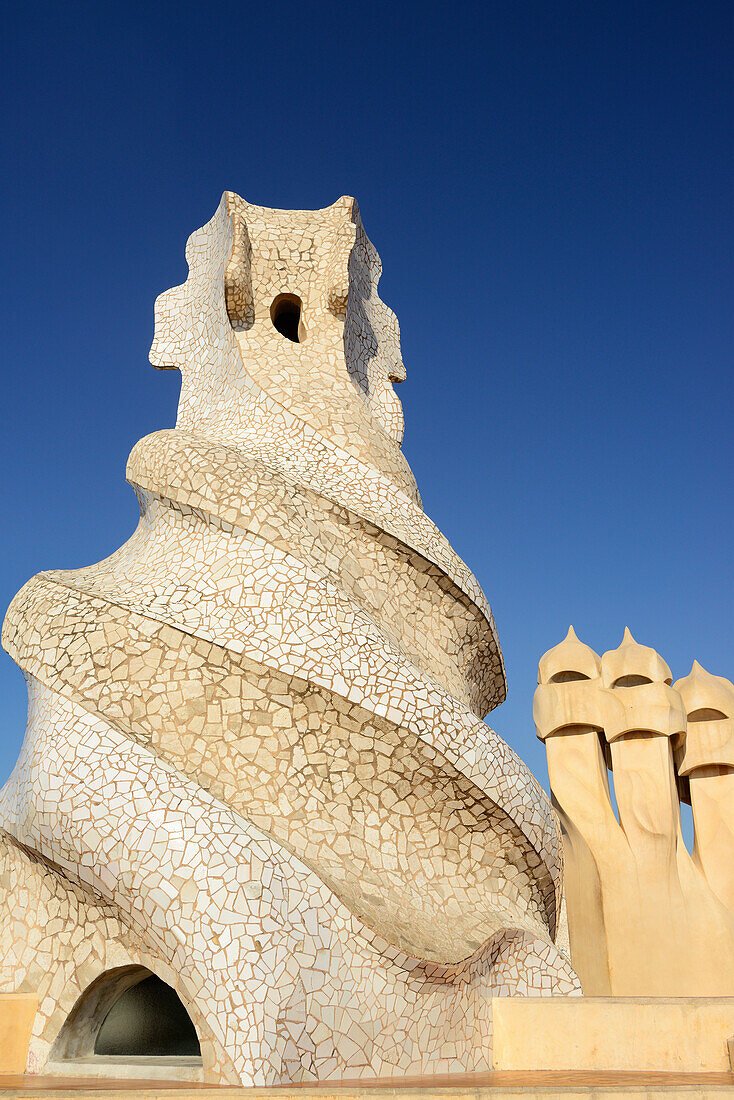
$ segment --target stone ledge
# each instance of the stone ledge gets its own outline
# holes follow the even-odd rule
[[[191,1056],[152,1057],[142,1056],[111,1056],[95,1055],[47,1063],[44,1070],[44,1076],[64,1078],[114,1078],[118,1080],[141,1079],[148,1081],[174,1081],[190,1083],[203,1081],[203,1067],[201,1057]]]
[[[595,1097],[619,1100],[665,1100],[678,1097],[700,1100],[734,1094],[734,1073],[725,1073],[555,1072],[496,1072],[428,1077],[371,1079],[300,1084],[265,1088],[250,1088],[157,1081],[98,1081],[41,1077],[0,1077],[0,1098],[69,1100],[80,1096],[86,1100],[199,1100],[212,1093],[219,1100],[384,1100],[502,1100],[506,1097],[538,1097],[544,1100],[565,1100],[569,1097]]]

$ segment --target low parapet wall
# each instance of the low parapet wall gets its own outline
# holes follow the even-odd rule
[[[38,999],[35,993],[16,992],[0,993],[0,1074],[22,1074],[25,1070],[33,1024],[38,1006]]]
[[[493,1029],[493,1068],[497,1070],[520,1070],[659,1071],[689,1073],[728,1071],[730,1067],[728,1041],[734,1034],[734,998],[633,998],[497,997],[492,1002]]]

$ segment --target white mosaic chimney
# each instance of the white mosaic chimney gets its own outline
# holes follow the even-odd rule
[[[579,981],[555,943],[561,894],[561,846],[549,801],[523,764],[481,718],[505,697],[504,670],[492,615],[478,583],[425,513],[402,450],[403,411],[392,386],[404,378],[397,320],[377,295],[380,262],[350,197],[319,211],[269,211],[226,192],[214,217],[187,242],[188,280],[157,299],[152,363],[182,372],[178,424],[143,439],[131,453],[126,473],[140,500],[141,520],[132,538],[106,561],[78,570],[38,574],[15,597],[5,621],[2,643],[27,676],[30,697],[28,729],[18,765],[0,796],[2,910],[0,988],[40,995],[29,1069],[95,1061],[104,1024],[121,995],[152,974],[174,989],[196,1029],[206,1079],[251,1084],[490,1068],[492,995],[577,993]]]

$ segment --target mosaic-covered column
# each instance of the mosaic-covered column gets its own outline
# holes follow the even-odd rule
[[[562,888],[560,837],[547,798],[522,763],[481,718],[505,697],[504,669],[491,611],[475,578],[426,515],[401,446],[404,417],[392,385],[404,379],[397,320],[377,295],[380,263],[349,197],[319,211],[269,211],[227,192],[213,218],[187,242],[188,280],[157,300],[152,363],[182,372],[177,427],[147,436],[133,449],[126,473],[140,500],[140,525],[125,546],[96,566],[35,576],[13,600],[2,639],[30,683],[29,725],[20,760],[0,799],[6,900],[4,988],[37,989],[41,1004],[33,1048],[34,1069],[70,1049],[68,1015],[90,984],[112,968],[144,966],[175,987],[195,1024],[209,1078],[250,1083],[479,1068],[491,1065],[490,994],[578,992],[578,979],[554,943]]]

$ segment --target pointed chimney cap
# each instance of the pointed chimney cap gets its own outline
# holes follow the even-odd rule
[[[674,687],[682,696],[686,712],[689,717],[699,711],[710,711],[719,712],[723,718],[734,718],[734,684],[726,678],[709,673],[698,661],[694,660],[691,671],[687,676],[676,681]],[[712,713],[710,720],[715,719]]]
[[[608,651],[602,656],[602,678],[606,687],[621,686],[630,686],[629,682],[655,682],[672,683],[672,674],[667,662],[651,647],[642,645],[636,641],[628,627],[625,628],[622,640],[617,649]]]
[[[573,626],[569,626],[568,633],[562,641],[543,655],[539,663],[538,684],[566,682],[570,680],[587,679],[594,679],[599,676],[601,665],[600,659],[593,649],[578,639]]]

